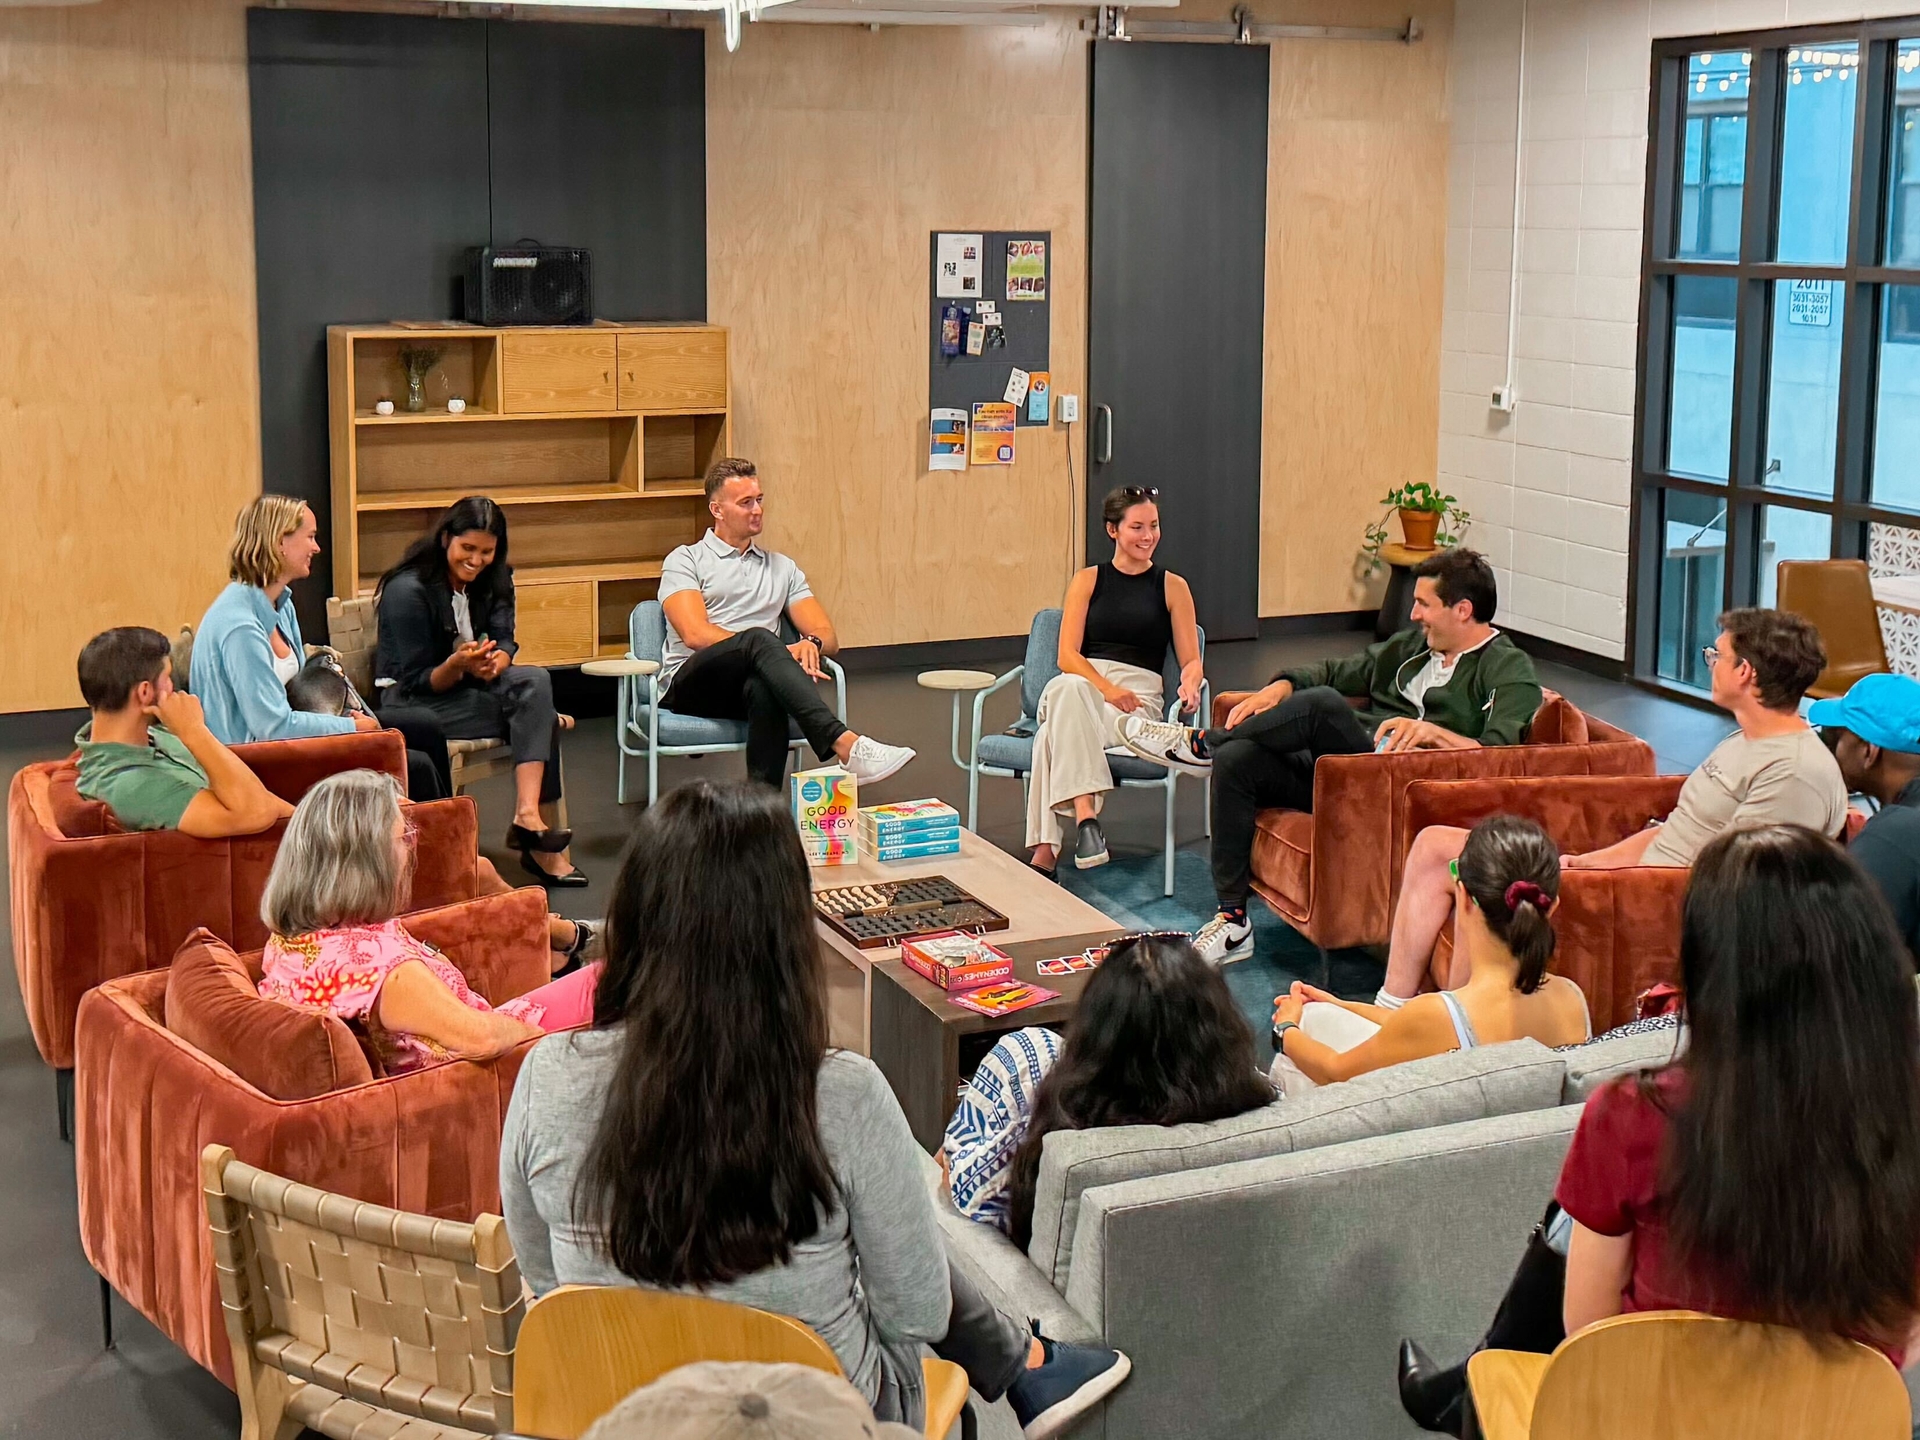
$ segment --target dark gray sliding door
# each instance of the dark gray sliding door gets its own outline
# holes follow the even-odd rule
[[[1257,631],[1269,50],[1262,46],[1107,41],[1093,45],[1090,238],[1088,559],[1097,562],[1112,553],[1099,514],[1100,497],[1117,485],[1143,485],[1161,490],[1162,562],[1188,580],[1210,639],[1251,638]]]

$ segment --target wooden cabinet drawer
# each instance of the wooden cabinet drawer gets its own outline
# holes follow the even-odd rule
[[[615,409],[617,342],[611,333],[586,332],[574,334],[534,333],[503,335],[501,343],[503,407],[506,413],[609,411]]]
[[[725,409],[727,401],[727,360],[726,333],[721,330],[677,330],[654,333],[629,333],[618,336],[619,409],[648,410],[710,408]]]
[[[515,588],[516,608],[516,635],[520,648],[516,663],[535,665],[575,664],[595,654],[594,587],[591,581],[517,583]]]

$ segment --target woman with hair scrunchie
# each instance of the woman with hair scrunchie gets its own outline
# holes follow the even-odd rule
[[[1585,996],[1573,981],[1545,973],[1556,947],[1551,915],[1557,905],[1560,874],[1558,848],[1537,824],[1502,814],[1481,822],[1470,834],[1454,871],[1456,912],[1472,975],[1461,989],[1420,996],[1395,1009],[1344,1001],[1299,981],[1277,999],[1273,1019],[1277,1049],[1271,1077],[1286,1096],[1394,1064],[1529,1036],[1552,1048],[1590,1039],[1591,1027]]]

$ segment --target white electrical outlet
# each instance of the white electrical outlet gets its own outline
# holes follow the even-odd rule
[[[1058,418],[1061,424],[1073,424],[1079,421],[1079,397],[1074,394],[1063,394],[1059,396],[1058,411]]]
[[[1502,385],[1493,389],[1490,396],[1490,405],[1492,409],[1505,413],[1510,413],[1514,410],[1517,396],[1512,385]]]

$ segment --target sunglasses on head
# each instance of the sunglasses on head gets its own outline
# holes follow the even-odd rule
[[[1157,500],[1160,490],[1156,487],[1146,487],[1134,485],[1121,487],[1121,494],[1138,499]]]
[[[1131,932],[1114,939],[1105,946],[1109,958],[1124,948],[1146,941],[1191,941],[1192,937],[1191,932],[1176,930],[1152,930]]]

